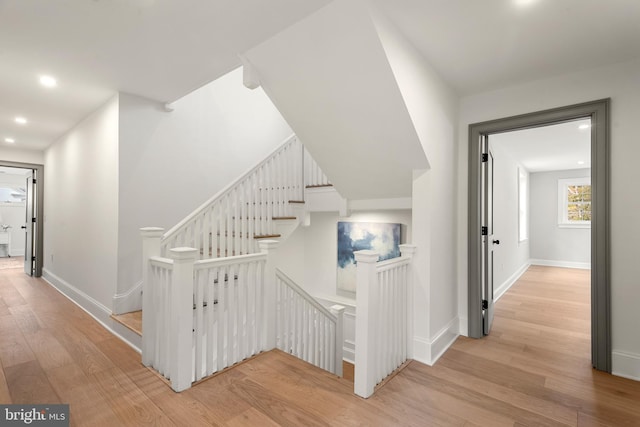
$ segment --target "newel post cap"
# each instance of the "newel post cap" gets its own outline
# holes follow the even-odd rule
[[[358,251],[354,252],[354,256],[356,261],[359,263],[375,263],[377,262],[379,258],[379,254],[377,252],[370,250],[360,250],[362,251]]]
[[[140,228],[140,233],[143,238],[148,238],[161,237],[165,231],[164,228],[156,227],[143,227],[145,228]]]
[[[401,256],[405,256],[410,258],[415,254],[417,250],[417,246],[410,244],[400,244],[399,247],[401,254]]]
[[[176,248],[170,249],[170,258],[176,261],[189,260],[195,260],[198,254],[198,250],[194,248],[184,247],[180,247]]]

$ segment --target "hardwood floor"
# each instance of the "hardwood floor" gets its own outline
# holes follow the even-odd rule
[[[640,383],[591,370],[589,359],[589,292],[588,271],[532,267],[497,304],[494,328],[490,337],[480,340],[460,338],[433,368],[414,361],[367,400],[353,396],[351,382],[336,377],[279,351],[271,351],[180,394],[175,393],[153,373],[141,365],[139,355],[43,281],[27,277],[19,270],[0,271],[0,403],[70,403],[71,425],[104,426],[139,425],[178,426],[406,426],[640,426]]]

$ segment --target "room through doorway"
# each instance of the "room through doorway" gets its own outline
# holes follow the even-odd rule
[[[22,269],[26,275],[40,277],[42,270],[42,255],[43,251],[42,238],[43,234],[42,213],[43,196],[42,191],[43,185],[43,166],[21,163],[0,161],[0,270],[7,269]]]

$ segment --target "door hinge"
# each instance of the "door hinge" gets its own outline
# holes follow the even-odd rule
[[[482,309],[484,310],[488,309],[488,301],[486,300],[482,300]]]
[[[32,256],[32,261],[35,262],[36,261],[36,257],[34,256]]]
[[[34,179],[36,178],[32,179],[32,183],[35,184],[36,184],[36,179]]]
[[[482,160],[483,164],[484,162],[488,162],[488,153],[482,153]]]
[[[34,216],[32,219],[33,224],[34,223],[36,223],[36,219]]]
[[[487,236],[488,234],[488,227],[486,226],[482,226],[481,229],[481,233],[483,236]]]

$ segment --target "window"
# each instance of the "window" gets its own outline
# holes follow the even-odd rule
[[[590,178],[584,178],[562,179],[558,181],[558,223],[560,227],[567,227],[588,228],[590,227],[592,211],[591,188]]]
[[[518,210],[519,214],[518,221],[518,231],[519,241],[522,242],[528,239],[528,201],[529,197],[528,192],[528,172],[519,166],[518,171]]]

